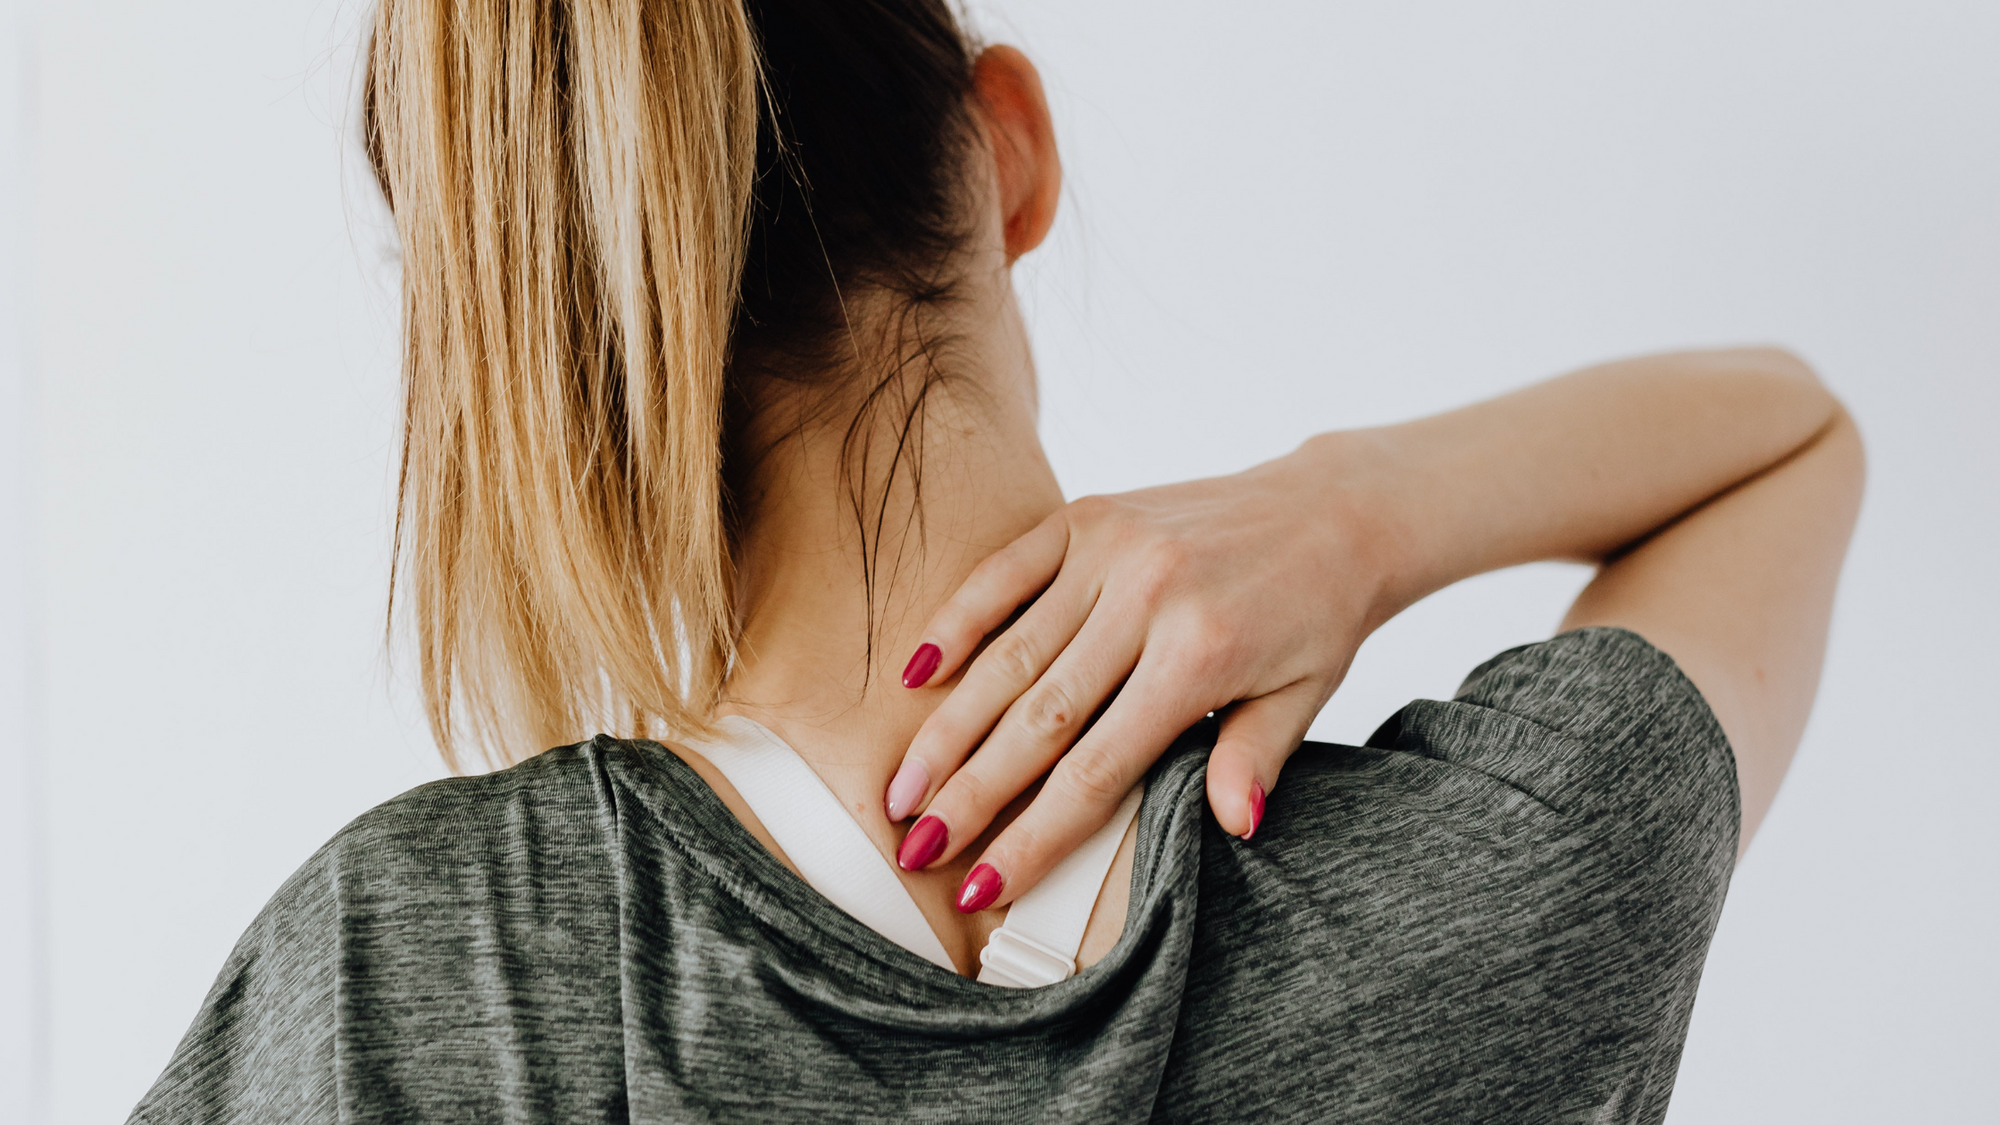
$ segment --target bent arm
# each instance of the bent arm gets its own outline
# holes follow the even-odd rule
[[[1569,612],[1563,628],[1611,624],[1634,630],[1674,657],[1710,704],[1736,752],[1743,807],[1743,848],[1768,810],[1798,742],[1816,690],[1835,585],[1862,491],[1863,463],[1858,432],[1838,402],[1797,358],[1776,349],[1746,349],[1644,357],[1595,367],[1451,413],[1397,426],[1316,437],[1294,455],[1329,488],[1361,491],[1379,518],[1382,580],[1370,629],[1427,594],[1476,573],[1543,558],[1589,561],[1601,570]]]
[[[1047,783],[981,857],[1004,881],[1003,906],[1093,832],[1179,732],[1211,711],[1222,717],[1205,776],[1211,808],[1226,832],[1253,837],[1282,769],[1368,634],[1420,598],[1472,574],[1546,558],[1588,561],[1601,569],[1565,624],[1628,626],[1674,657],[1709,702],[1737,756],[1747,842],[1775,795],[1815,692],[1834,585],[1859,501],[1862,459],[1851,421],[1805,365],[1783,350],[1743,349],[1653,356],[1601,365],[1446,414],[1393,426],[1321,435],[1281,458],[1234,475],[1076,501],[983,563],[926,627],[950,693],[914,738],[902,769],[921,789],[887,802],[892,820],[920,811],[969,841],[1038,776]]]
[[[1743,807],[1740,856],[1774,799],[1805,727],[1819,682],[1833,596],[1862,493],[1864,462],[1858,430],[1842,409],[1818,434],[1780,463],[1725,492],[1663,529],[1603,568],[1570,609],[1563,628],[1614,624],[1637,631],[1674,658],[1710,703],[1735,752]]]

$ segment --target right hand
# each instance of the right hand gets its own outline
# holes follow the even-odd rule
[[[941,851],[922,846],[936,831],[914,832],[900,859],[915,868],[950,859],[1006,806],[1046,773],[1042,791],[981,857],[1000,877],[1000,891],[971,909],[1004,905],[1031,887],[1099,827],[1179,734],[1212,712],[1221,712],[1221,730],[1206,773],[1214,817],[1229,832],[1250,837],[1285,762],[1344,675],[1360,643],[1383,618],[1381,541],[1360,491],[1340,487],[1338,474],[1304,451],[1239,474],[1075,501],[981,564],[932,619],[924,636],[938,649],[937,665],[911,687],[965,674],[915,736],[887,802],[892,821],[921,810],[946,828]]]

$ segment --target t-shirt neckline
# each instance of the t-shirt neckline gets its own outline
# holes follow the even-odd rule
[[[717,887],[725,901],[753,918],[792,988],[865,1018],[965,1033],[967,1019],[1001,1021],[990,1032],[1079,1006],[1122,979],[1151,934],[1163,926],[1174,888],[1192,881],[1199,852],[1200,809],[1189,796],[1200,797],[1206,742],[1194,746],[1185,736],[1153,768],[1141,807],[1126,919],[1117,942],[1104,957],[1056,985],[1022,989],[983,984],[937,965],[900,946],[840,909],[777,859],[748,831],[697,772],[668,747],[651,740],[618,740],[599,735],[599,746],[631,748],[637,767],[625,779],[645,816],[629,819],[620,807],[620,834],[626,847],[643,846],[654,836]],[[643,903],[627,903],[627,911],[646,909]]]

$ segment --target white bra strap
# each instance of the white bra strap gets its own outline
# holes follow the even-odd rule
[[[956,971],[952,960],[893,869],[821,778],[788,746],[760,724],[740,716],[726,716],[718,721],[726,737],[719,741],[686,743],[723,773],[808,883],[842,910],[904,948],[948,970]]]
[[[1013,903],[1002,926],[991,935],[980,956],[979,982],[1010,987],[1042,987],[1065,979],[1077,972],[1076,956],[1097,899],[1128,828],[1141,803],[1143,786],[1129,793],[1108,822],[1052,870],[1049,875]]]

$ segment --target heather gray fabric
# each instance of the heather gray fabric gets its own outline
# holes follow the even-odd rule
[[[1706,704],[1670,660],[1633,633],[1591,628],[1503,654],[1473,672],[1454,702],[1415,701],[1360,748],[1308,743],[1286,770],[1254,842],[1223,835],[1206,812],[1202,775],[1213,726],[1191,730],[1154,771],[1141,815],[1130,917],[1117,948],[1095,967],[1051,988],[1016,990],[977,985],[906,952],[838,911],[761,849],[690,769],[658,745],[605,738],[551,752],[498,774],[426,784],[358,818],[292,876],[242,938],[167,1070],[132,1118],[144,1122],[1091,1122],[1658,1122],[1664,1114],[1704,957],[1732,869],[1739,813],[1732,753]]]

